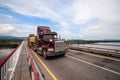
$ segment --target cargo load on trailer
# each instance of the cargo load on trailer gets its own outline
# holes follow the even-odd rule
[[[28,46],[32,48],[34,50],[36,50],[36,36],[33,34],[29,34],[28,41]]]

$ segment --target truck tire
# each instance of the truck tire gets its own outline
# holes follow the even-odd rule
[[[47,55],[45,50],[43,50],[43,58],[46,59],[47,59]]]
[[[60,54],[63,56],[65,56],[65,53],[62,53],[64,54]]]

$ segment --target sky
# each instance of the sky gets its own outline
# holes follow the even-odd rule
[[[61,34],[61,38],[68,39],[77,39],[94,40],[113,39],[120,39],[120,0],[0,0],[0,35],[15,36],[22,37],[26,37],[30,34],[32,33],[37,34],[37,26],[47,26],[51,27],[52,31],[56,31],[60,36]]]

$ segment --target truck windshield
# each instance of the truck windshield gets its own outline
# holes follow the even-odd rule
[[[44,35],[44,39],[50,39],[53,38],[51,39],[57,38],[57,35]]]

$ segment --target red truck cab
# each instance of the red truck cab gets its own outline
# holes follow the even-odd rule
[[[64,55],[65,55],[66,49],[65,51],[65,46],[64,41],[57,38],[57,33],[56,32],[52,32],[50,29],[50,27],[42,26],[38,26],[37,29],[37,52],[42,55],[43,55],[44,58],[47,58],[49,56]]]

